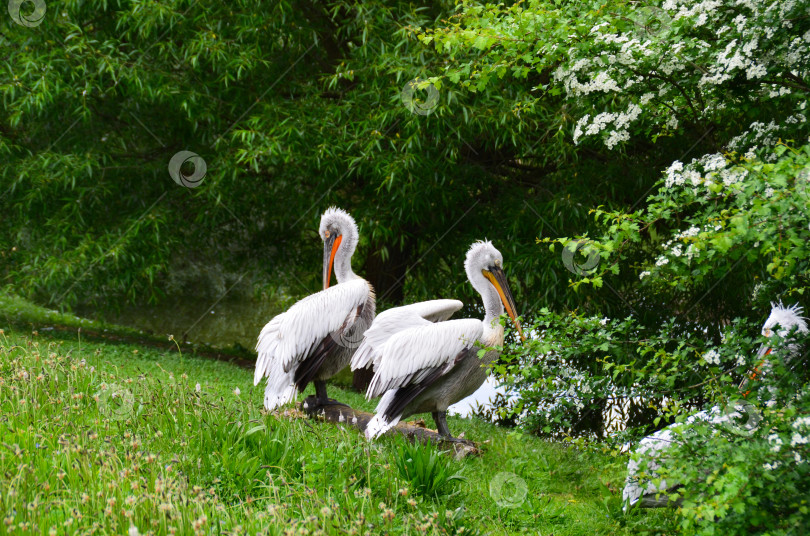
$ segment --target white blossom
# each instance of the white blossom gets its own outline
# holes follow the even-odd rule
[[[720,361],[718,352],[714,349],[711,349],[703,355],[703,358],[706,363],[710,365],[714,364],[715,365],[719,365]]]

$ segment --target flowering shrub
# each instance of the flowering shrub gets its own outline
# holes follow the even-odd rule
[[[555,313],[543,308],[531,327],[540,337],[509,348],[510,360],[497,363],[492,368],[512,390],[520,391],[520,400],[515,404],[499,408],[503,415],[518,415],[518,424],[531,431],[562,439],[589,437],[614,446],[618,446],[682,415],[732,396],[739,397],[738,386],[750,370],[758,364],[755,348],[760,339],[747,335],[760,329],[753,324],[739,318],[724,329],[721,345],[713,345],[696,334],[684,334],[674,321],[655,328],[646,327],[634,318],[615,320],[575,314]]]
[[[652,484],[670,483],[663,494],[680,505],[678,524],[685,534],[793,534],[808,521],[810,417],[809,371],[805,365],[809,337],[791,332],[796,341],[788,344],[777,334],[770,339],[749,336],[760,330],[758,325],[738,318],[726,327],[717,346],[696,335],[684,336],[675,321],[651,330],[633,318],[617,320],[542,310],[532,329],[541,336],[510,348],[510,359],[493,367],[510,388],[520,393],[519,401],[497,408],[502,415],[516,417],[520,426],[533,432],[618,453],[628,447],[635,449],[637,438],[669,423],[676,423],[666,442],[666,455],[650,467],[650,454],[634,455],[641,467],[635,476]],[[766,340],[769,347],[784,349],[770,354],[767,368],[753,350]],[[702,413],[711,418],[695,418],[695,412],[702,408],[713,408]],[[759,370],[755,381],[750,378],[753,370]]]
[[[506,77],[535,82],[535,101],[515,101],[515,113],[530,114],[556,106],[555,126],[570,133],[573,145],[619,151],[686,134],[697,142],[662,170],[660,181],[630,209],[593,208],[599,236],[544,238],[538,242],[579,252],[590,259],[570,282],[570,289],[607,286],[631,313],[624,318],[603,318],[592,310],[557,313],[545,309],[530,312],[527,324],[536,337],[521,347],[512,347],[494,369],[520,397],[498,408],[502,420],[512,418],[529,431],[582,443],[587,437],[617,447],[673,422],[685,423],[698,409],[721,408],[742,397],[739,385],[757,364],[754,350],[769,300],[803,303],[810,280],[808,205],[810,157],[807,98],[810,87],[810,23],[805,2],[758,0],[696,0],[577,2],[532,1],[484,6],[462,1],[457,17],[443,27],[419,32],[420,39],[451,59],[432,82],[457,84],[478,92]],[[667,453],[670,463],[653,477],[680,483],[680,528],[687,534],[789,534],[807,525],[807,376],[802,357],[789,366],[781,361],[744,399],[760,413],[762,422],[752,435],[738,435],[699,419],[690,421],[677,448]],[[686,155],[705,138],[714,150],[690,159]]]
[[[652,467],[650,455],[637,456],[641,469],[640,477],[649,477],[653,483],[668,482],[669,490],[662,494],[680,503],[680,528],[684,533],[707,535],[717,534],[730,535],[758,534],[783,535],[801,534],[810,519],[810,505],[807,498],[810,491],[810,447],[810,391],[807,387],[806,371],[798,376],[791,371],[791,362],[778,355],[771,354],[774,365],[772,372],[745,387],[751,389],[743,398],[728,404],[722,411],[715,409],[713,417],[700,419],[678,417],[679,425],[672,427],[673,434],[664,459],[656,460],[656,466]]]
[[[806,184],[810,168],[810,146],[792,147],[781,143],[771,152],[772,158],[708,155],[686,164],[675,162],[664,174],[664,183],[645,208],[633,213],[594,211],[606,234],[588,244],[603,258],[597,271],[572,284],[604,284],[632,259],[639,259],[639,289],[654,296],[673,295],[672,317],[659,327],[645,322],[644,313],[621,320],[541,311],[534,328],[541,340],[532,341],[525,352],[517,349],[513,362],[495,368],[521,395],[521,403],[512,412],[519,412],[527,429],[560,437],[596,437],[615,445],[641,436],[672,421],[684,422],[699,409],[724,406],[741,397],[739,383],[758,365],[754,350],[762,320],[737,318],[718,328],[689,315],[701,298],[694,290],[710,289],[732,271],[753,275],[738,279],[747,284],[740,289],[753,307],[776,295],[800,301],[808,288],[808,241]],[[661,469],[651,473],[654,482],[677,482],[682,486],[669,496],[680,501],[680,528],[690,534],[792,534],[809,519],[807,500],[808,465],[805,423],[810,413],[806,352],[789,362],[777,360],[773,370],[751,389],[744,402],[753,405],[762,421],[752,435],[735,434],[706,422],[690,422]],[[635,306],[643,312],[647,306],[642,294]],[[565,246],[582,238],[556,240]],[[719,340],[713,336],[710,328],[719,329]],[[798,352],[800,342],[789,346]]]
[[[546,97],[560,95],[567,104],[561,111],[566,121],[573,121],[573,139],[576,144],[593,137],[612,149],[637,134],[657,139],[685,127],[718,131],[721,138],[730,141],[728,149],[739,150],[755,145],[772,145],[780,136],[785,138],[807,130],[806,92],[809,88],[806,79],[810,57],[810,26],[804,2],[764,0],[709,1],[667,0],[663,3],[616,0],[605,2],[550,2],[546,0],[532,0],[520,3],[482,6],[462,1],[457,18],[448,26],[419,33],[421,40],[454,59],[433,82],[449,81],[479,91],[508,75],[521,79],[536,80],[537,103],[516,102],[516,110],[530,110]]]
[[[686,164],[675,162],[666,170],[664,183],[656,195],[650,197],[646,208],[631,214],[594,210],[595,216],[609,232],[599,242],[591,243],[609,263],[603,263],[603,272],[619,273],[619,260],[628,259],[633,249],[642,248],[650,259],[639,274],[642,283],[648,283],[654,288],[664,285],[678,291],[686,291],[717,277],[718,270],[728,271],[742,263],[761,269],[772,278],[769,282],[759,282],[752,291],[759,295],[764,287],[770,296],[787,288],[793,296],[802,295],[808,284],[807,272],[810,253],[807,244],[810,237],[806,214],[810,205],[810,145],[795,147],[781,144],[763,156],[773,156],[772,164],[752,155],[740,157],[734,154],[705,155]],[[563,238],[560,243],[567,245],[573,240]],[[592,276],[595,281],[602,282],[599,276]]]

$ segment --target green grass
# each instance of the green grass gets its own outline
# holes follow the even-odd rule
[[[549,535],[639,534],[673,522],[671,512],[647,512],[621,516],[619,501],[625,460],[525,436],[475,419],[449,418],[450,429],[482,444],[484,455],[460,460],[432,456],[435,447],[405,445],[402,439],[388,436],[371,445],[357,431],[314,420],[270,415],[262,410],[262,387],[252,387],[252,372],[228,363],[135,345],[79,340],[76,333],[55,330],[43,334],[24,331],[17,324],[0,335],[0,534],[127,534],[132,525],[142,534],[411,534],[499,534],[522,533]],[[357,393],[332,387],[329,394],[357,408],[369,410],[374,406]],[[42,312],[28,306],[33,321]],[[64,317],[66,325],[79,320]]]

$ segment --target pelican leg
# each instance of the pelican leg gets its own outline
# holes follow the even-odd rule
[[[316,392],[316,402],[317,406],[337,405],[349,407],[348,405],[340,402],[336,400],[328,398],[326,388],[326,382],[323,380],[316,380],[314,381]]]
[[[319,402],[322,401],[328,400],[325,381],[321,380],[315,380],[314,383],[316,392],[316,396]]]
[[[437,426],[437,430],[440,436],[445,438],[452,439],[446,420],[446,412],[442,411],[432,412],[432,416]]]

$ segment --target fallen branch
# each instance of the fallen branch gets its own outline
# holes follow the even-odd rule
[[[438,432],[425,427],[424,422],[400,422],[391,430],[404,436],[410,440],[433,444],[443,449],[451,450],[457,459],[472,455],[479,455],[483,451],[473,442],[465,439],[457,438],[449,439],[438,434]],[[339,405],[315,406],[315,397],[309,397],[302,403],[298,404],[297,408],[311,417],[316,417],[335,424],[352,426],[363,433],[374,414],[354,409],[348,406]]]

